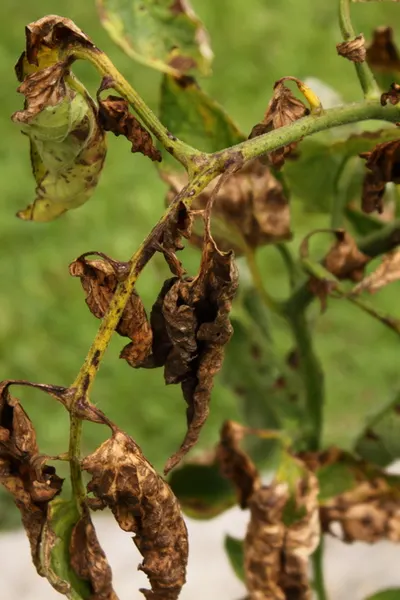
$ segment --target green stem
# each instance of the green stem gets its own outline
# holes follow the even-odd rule
[[[357,75],[366,99],[375,99],[380,97],[380,91],[373,74],[366,61],[359,63],[355,63],[355,67]],[[356,35],[351,21],[350,10],[350,0],[339,0],[339,23],[343,38],[346,41],[356,38]]]
[[[312,557],[313,568],[314,584],[314,589],[316,593],[318,600],[328,600],[327,592],[325,588],[324,573],[323,565],[324,545],[324,539],[322,535],[321,536],[320,542]]]
[[[334,194],[331,215],[331,228],[334,229],[342,228],[344,219],[344,210],[347,198],[346,199],[346,194],[341,183],[345,171],[348,164],[349,158],[346,156],[339,167],[334,186]]]
[[[244,252],[248,268],[250,272],[254,286],[257,290],[265,306],[273,312],[279,314],[281,311],[279,303],[274,299],[270,296],[265,287],[257,264],[254,250],[246,245]]]

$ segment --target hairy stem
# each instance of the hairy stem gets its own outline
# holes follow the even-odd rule
[[[355,63],[356,72],[366,99],[377,99],[380,95],[380,91],[373,74],[366,61],[359,63]],[[339,23],[344,41],[347,41],[355,38],[356,36],[351,20],[350,11],[350,0],[339,0]]]

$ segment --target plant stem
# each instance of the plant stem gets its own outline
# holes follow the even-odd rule
[[[325,587],[324,576],[323,562],[324,546],[324,540],[323,535],[321,535],[320,542],[317,548],[312,556],[313,569],[314,583],[314,589],[317,595],[318,600],[328,600],[328,598]]]
[[[280,304],[274,299],[270,296],[265,287],[257,264],[254,250],[246,244],[245,251],[245,256],[248,268],[250,272],[254,286],[258,292],[265,306],[273,312],[279,314],[281,313]]]
[[[110,86],[125,98],[134,109],[144,124],[155,136],[160,141],[167,151],[171,153],[190,173],[194,173],[204,161],[205,154],[176,138],[161,122],[140,96],[116,68],[106,54],[96,48],[96,49],[79,46],[75,46],[68,51],[74,58],[86,60],[93,64],[102,76],[110,78],[112,82]]]
[[[358,63],[355,63],[355,67],[357,75],[366,99],[375,99],[380,97],[380,91],[373,74],[366,61]],[[339,0],[339,23],[343,38],[346,41],[356,38],[356,35],[351,21],[350,10],[350,0]]]

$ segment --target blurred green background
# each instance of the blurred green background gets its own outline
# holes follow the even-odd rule
[[[27,142],[9,116],[22,106],[22,97],[15,92],[17,85],[13,68],[24,46],[24,25],[47,14],[59,13],[74,20],[108,55],[155,111],[161,75],[131,61],[114,45],[102,29],[92,0],[1,0],[0,171],[1,209],[0,232],[0,302],[1,378],[21,378],[67,386],[74,380],[99,324],[86,307],[79,282],[68,275],[68,264],[84,251],[97,250],[126,261],[163,211],[165,188],[149,159],[131,154],[128,141],[110,137],[106,165],[96,193],[86,205],[49,224],[25,223],[13,215],[33,200],[34,184],[30,169]],[[201,85],[224,106],[245,133],[262,117],[275,80],[285,75],[316,77],[334,87],[346,101],[361,99],[352,65],[336,55],[335,44],[341,39],[337,24],[337,1],[300,0],[193,0],[193,6],[209,30],[215,55],[213,77],[201,81]],[[326,373],[327,402],[324,441],[349,447],[376,405],[391,400],[399,384],[399,351],[396,337],[376,322],[344,302],[331,302],[330,310],[317,324],[316,347]],[[132,370],[117,356],[125,341],[115,335],[96,382],[92,400],[136,439],[150,460],[159,468],[180,443],[185,429],[185,408],[179,388],[164,386],[162,371]],[[67,414],[53,400],[29,390],[23,390],[24,405],[35,422],[42,451],[61,452],[67,448]],[[211,415],[200,438],[202,448],[215,441],[222,419],[239,417],[235,396],[218,381],[212,396]],[[353,11],[355,26],[369,38],[373,26],[400,23],[400,6],[393,4],[354,4]],[[279,296],[285,288],[285,277],[276,252],[271,247],[262,249],[258,258],[268,289]],[[146,269],[138,285],[146,305],[150,307],[167,272],[162,260],[157,257]],[[309,215],[294,202],[294,246],[305,232],[317,225],[328,225],[328,216]],[[399,313],[398,302],[399,285],[395,284],[381,292],[376,301],[385,309]],[[93,92],[100,81],[93,68],[79,64],[75,71]],[[85,450],[89,450],[107,433],[101,427],[86,425]],[[11,507],[0,515],[0,525],[14,524],[15,510]],[[187,267],[194,269],[199,257],[196,250],[185,251]]]

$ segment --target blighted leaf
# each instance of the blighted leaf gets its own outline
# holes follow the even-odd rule
[[[359,293],[363,291],[367,291],[371,293],[375,293],[380,289],[391,283],[400,279],[400,250],[395,250],[385,255],[384,256],[381,263],[376,270],[366,277],[353,289],[353,293]]]
[[[372,42],[368,45],[366,57],[369,65],[377,78],[383,89],[387,88],[389,84],[396,80],[400,71],[400,58],[398,50],[393,38],[393,28],[386,26],[376,28],[373,32]]]
[[[388,102],[393,105],[397,105],[400,101],[400,85],[394,82],[390,85],[389,91],[382,94],[381,97],[381,103],[384,107]]]
[[[323,261],[324,267],[339,279],[350,279],[357,282],[363,278],[365,267],[370,260],[370,258],[360,251],[355,241],[349,233],[344,230],[335,230],[336,242],[329,251]]]
[[[141,590],[145,597],[152,600],[176,600],[184,583],[188,553],[187,530],[181,514],[179,504],[169,486],[156,472],[143,455],[140,449],[132,439],[121,431],[115,429],[112,437],[101,445],[97,450],[82,461],[82,468],[91,474],[92,478],[88,485],[88,489],[102,505],[110,508],[122,529],[134,533],[134,542],[144,559],[140,567],[149,578],[152,590]]]
[[[268,132],[272,131],[289,124],[307,115],[309,111],[303,103],[294,96],[290,89],[286,87],[283,80],[278,80],[274,86],[274,92],[264,117],[262,121],[254,126],[249,137],[252,138]],[[285,162],[285,158],[296,148],[298,142],[295,142],[269,153],[269,158],[273,166],[278,169],[282,167]]]
[[[42,533],[40,552],[41,567],[44,575],[56,590],[74,600],[98,598],[100,600],[117,600],[111,584],[112,574],[104,554],[100,546],[87,509],[80,516],[75,500],[68,501],[60,499],[55,499],[50,503],[48,517]]]
[[[133,59],[170,74],[177,75],[195,69],[204,74],[208,74],[213,56],[209,43],[208,36],[201,22],[192,9],[188,0],[110,0],[97,0],[98,9],[102,23],[112,39],[117,44]]]
[[[71,276],[80,278],[82,286],[86,294],[86,302],[92,314],[98,318],[103,318],[107,311],[118,284],[126,278],[129,272],[129,263],[115,261],[106,256],[102,255],[102,259],[87,260],[87,255],[82,255],[72,263],[69,268]],[[151,352],[152,334],[144,306],[138,294],[134,289],[130,296],[117,326],[116,331],[122,336],[129,337],[132,341],[124,356],[133,367],[141,364]]]
[[[400,183],[400,177],[398,173],[399,168],[400,150],[400,145],[398,139],[393,141],[379,144],[371,151],[360,154],[362,158],[366,159],[366,166],[369,170],[365,176],[363,185],[362,202],[362,207],[365,213],[369,213],[374,211],[383,212],[383,197],[385,190],[386,182]]]
[[[400,458],[400,396],[397,394],[384,409],[377,414],[372,416],[371,420],[367,425],[357,441],[355,448],[357,454],[366,460],[382,467],[386,466]]]
[[[163,79],[161,88],[160,111],[160,119],[169,131],[193,147],[208,153],[215,152],[242,142],[245,137],[220,105],[204,92],[193,78],[186,76],[177,78],[166,75]],[[176,172],[176,162],[167,151],[163,155],[162,171],[171,171]]]
[[[56,474],[54,468],[46,465],[46,457],[39,454],[35,431],[29,418],[17,399],[10,396],[9,387],[13,382],[5,381],[0,384],[0,482],[12,496],[21,514],[22,522],[30,543],[32,559],[39,573],[41,569],[39,555],[40,541],[42,530],[47,518],[49,502],[61,491],[62,481]]]
[[[221,473],[219,465],[214,459],[208,463],[186,463],[180,468],[173,471],[170,476],[169,483],[173,492],[179,501],[181,508],[189,517],[197,519],[210,519],[215,517],[224,512],[236,504],[236,496],[233,487]]]
[[[27,46],[16,67],[18,79],[22,82],[18,90],[25,95],[25,109],[14,113],[12,118],[29,138],[32,167],[37,186],[36,190],[37,196],[33,203],[17,214],[23,220],[50,221],[72,208],[80,206],[90,198],[97,184],[106,155],[105,136],[98,123],[96,107],[83,86],[70,73],[71,58],[65,60],[63,51],[74,43],[94,47],[88,38],[70,21],[60,17],[50,16],[27,26]]]
[[[291,239],[289,202],[284,192],[282,185],[273,174],[268,166],[259,161],[255,160],[248,163],[241,169],[230,176],[218,191],[213,203],[212,222],[213,236],[221,249],[227,251],[233,249],[236,255],[243,254],[246,247],[255,248],[263,245]],[[194,200],[192,208],[199,211],[204,210],[218,183],[215,179]],[[185,174],[179,177],[167,174],[163,177],[170,185],[170,189],[167,199],[168,204],[182,188],[186,179]],[[190,242],[202,247],[202,238],[196,231],[196,226]]]
[[[224,544],[225,550],[228,556],[232,568],[237,576],[241,581],[245,581],[244,562],[244,544],[243,540],[227,535],[225,536]]]
[[[355,63],[360,63],[365,61],[367,52],[366,53],[365,40],[364,36],[361,34],[351,40],[345,41],[336,45],[337,51],[339,55]]]
[[[99,118],[100,124],[104,130],[113,132],[116,136],[123,135],[132,143],[131,152],[140,152],[154,161],[161,161],[161,155],[154,145],[150,134],[140,123],[130,111],[128,102],[123,98],[116,96],[109,96],[103,100],[99,100]]]

